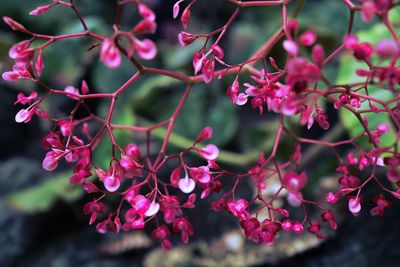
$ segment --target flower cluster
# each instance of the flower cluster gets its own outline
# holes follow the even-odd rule
[[[165,69],[148,67],[139,60],[153,60],[157,54],[157,45],[151,40],[139,36],[156,33],[156,15],[150,7],[139,0],[118,0],[112,36],[102,36],[91,31],[73,1],[53,0],[51,4],[41,6],[28,13],[33,16],[41,15],[57,5],[73,10],[82,25],[82,32],[54,36],[34,33],[21,24],[8,17],[3,17],[4,22],[13,30],[22,32],[30,38],[13,45],[8,54],[15,62],[2,76],[5,81],[29,80],[48,92],[40,94],[34,91],[27,95],[20,93],[15,104],[23,106],[14,118],[17,123],[28,123],[35,114],[55,125],[42,141],[47,152],[41,164],[46,171],[55,171],[63,160],[74,167],[69,182],[80,187],[94,198],[83,206],[83,214],[90,216],[89,224],[95,224],[99,233],[127,231],[152,227],[152,238],[160,241],[163,248],[170,249],[172,244],[168,237],[174,232],[181,235],[182,242],[186,244],[195,231],[184,210],[195,208],[197,198],[206,199],[210,194],[224,192],[211,206],[214,211],[227,212],[238,219],[246,237],[257,244],[273,245],[277,234],[282,231],[299,234],[307,230],[318,238],[324,238],[321,228],[324,223],[335,231],[337,224],[331,205],[345,198],[350,213],[356,215],[369,206],[369,214],[382,216],[392,203],[388,198],[400,198],[400,155],[398,151],[400,120],[400,70],[398,63],[400,56],[400,42],[396,25],[390,21],[389,15],[400,3],[389,0],[342,0],[350,11],[348,32],[335,50],[329,51],[318,42],[317,32],[312,29],[302,31],[297,20],[287,14],[289,2],[285,0],[229,1],[236,8],[223,26],[211,32],[199,34],[190,32],[191,12],[196,10],[196,0],[189,1],[179,0],[173,5],[172,18],[180,18],[183,29],[176,38],[183,47],[203,41],[204,45],[192,55],[193,75]],[[217,79],[227,79],[231,85],[226,89],[226,95],[234,105],[256,109],[256,116],[271,113],[277,117],[278,125],[272,148],[268,151],[261,151],[257,163],[241,173],[232,172],[219,163],[220,150],[216,145],[205,142],[212,139],[213,130],[206,126],[189,147],[178,153],[169,153],[167,149],[174,126],[188,97],[199,83],[211,84]],[[86,80],[77,85],[66,85],[64,89],[55,89],[41,80],[41,74],[46,71],[44,59],[47,47],[62,40],[83,37],[91,39],[93,43],[89,50],[98,48],[99,60],[112,71],[120,67],[124,59],[130,61],[137,71],[120,87],[109,93],[92,93]],[[176,79],[187,86],[175,110],[168,119],[148,126],[115,124],[113,120],[118,97],[144,75],[159,75]],[[226,62],[221,42],[240,12],[247,7],[273,7],[282,10],[282,25],[249,59],[237,64]],[[308,185],[310,173],[304,170],[304,147],[326,147],[336,160],[337,191],[327,192],[324,199],[314,200],[303,191]],[[330,110],[350,112],[361,132],[344,140],[329,140],[300,136],[293,131],[290,124],[297,122],[308,130],[314,126],[323,131],[331,129]],[[326,78],[326,64],[343,54],[363,66],[353,74],[360,80],[336,84]],[[144,148],[134,142],[121,147],[114,131],[121,130],[144,133],[149,139],[153,131],[165,127],[167,131],[155,157],[149,154],[151,142]],[[351,30],[358,11],[366,23],[375,18],[381,21],[392,37],[373,43],[363,41]],[[40,104],[57,94],[68,98],[76,104],[68,116],[60,117],[43,111]],[[97,146],[107,138],[111,139],[112,153],[108,168],[101,167],[94,161],[93,154]],[[125,7],[131,4],[137,9],[138,22],[131,31],[122,31],[120,25],[120,14]],[[85,102],[90,99],[106,99],[110,102],[107,116],[97,115]],[[241,197],[238,189],[244,183],[252,183],[255,192],[252,198]],[[376,184],[378,189],[375,197],[368,199],[362,194],[366,184]],[[288,140],[294,143],[292,151],[284,157],[278,157],[283,142]],[[373,85],[378,90],[389,92],[391,98],[383,100],[370,94]],[[280,49],[287,58],[280,64],[270,53],[273,47]],[[376,125],[369,121],[368,114],[379,114],[389,119]],[[194,154],[203,160],[201,164],[193,166],[187,158],[190,154]],[[119,199],[119,206],[111,209],[105,202],[110,197]],[[224,179],[235,180],[232,189],[225,188]],[[299,217],[290,211],[299,207],[304,216]],[[88,116],[76,118],[79,110],[84,110]],[[318,220],[309,215],[311,210],[317,210]],[[258,62],[263,68],[255,67]],[[169,176],[159,174],[168,172]]]

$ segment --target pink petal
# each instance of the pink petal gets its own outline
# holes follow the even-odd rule
[[[300,206],[302,202],[301,201],[296,195],[289,192],[287,198],[288,203],[292,206],[295,207],[296,207]],[[299,195],[302,193],[298,193]]]
[[[179,14],[180,6],[179,8],[179,4],[180,0],[179,2],[175,3],[173,7],[173,18],[176,19]]]
[[[120,181],[117,177],[110,175],[106,177],[105,177],[103,182],[106,189],[110,192],[115,192],[120,186]]]
[[[297,56],[298,52],[298,47],[296,43],[292,40],[286,40],[284,41],[283,42],[283,46],[286,51],[291,55],[293,56]]]
[[[361,205],[359,201],[357,200],[359,199],[354,198],[352,199],[350,199],[348,203],[348,207],[350,211],[354,214],[359,213],[361,209]]]
[[[17,114],[16,113],[15,120],[17,123],[21,123],[24,122],[28,118],[30,114],[28,110],[24,109],[21,109]]]
[[[2,78],[7,81],[14,81],[18,79],[19,77],[18,73],[17,73],[13,71],[7,71],[9,72],[5,72],[2,74]]]
[[[304,45],[305,46],[310,46],[315,43],[317,37],[315,32],[313,31],[306,31],[300,35],[299,40],[300,44]]]
[[[190,193],[194,190],[195,186],[195,181],[192,179],[187,177],[179,180],[178,185],[179,189],[184,193]]]
[[[142,59],[146,60],[150,60],[154,59],[157,54],[157,48],[153,41],[152,41],[148,39],[144,39],[135,43],[136,46],[134,47],[137,49],[137,53]]]
[[[160,208],[160,204],[157,203],[153,201],[150,205],[148,209],[145,213],[144,215],[148,217],[150,217],[158,213],[158,212]]]
[[[52,171],[56,169],[58,165],[58,161],[51,155],[49,155],[45,157],[42,163],[42,166],[44,170],[48,171]]]
[[[235,104],[242,106],[240,105],[245,105],[247,102],[247,95],[243,93],[238,93],[240,94],[236,97]]]
[[[200,151],[200,156],[209,161],[212,161],[217,159],[219,154],[219,150],[218,147],[213,144],[210,144]]]

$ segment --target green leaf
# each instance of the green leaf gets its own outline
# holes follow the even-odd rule
[[[174,131],[179,134],[193,141],[205,126],[209,126],[213,128],[213,137],[211,141],[218,146],[226,144],[233,138],[238,126],[238,120],[235,109],[235,106],[230,103],[228,98],[224,96],[213,95],[202,87],[196,87],[186,101],[175,123]],[[173,100],[162,115],[162,119],[168,118],[174,110],[182,94],[178,93],[174,101]]]
[[[84,20],[87,26],[91,32],[94,32],[100,35],[105,35],[107,34],[107,30],[105,29],[109,28],[109,27],[103,19],[99,17],[93,16],[87,16],[89,17],[84,17]],[[81,22],[78,20],[68,24],[64,27],[63,28],[60,34],[69,34],[83,32],[83,28]]]
[[[199,40],[191,45],[183,48],[180,46],[162,45],[160,48],[160,53],[159,53],[162,57],[163,62],[168,69],[175,69],[183,67],[191,63],[192,61],[192,55],[197,51],[202,48],[203,44]],[[192,67],[189,71],[193,71]]]
[[[116,70],[108,68],[103,64],[99,62],[94,68],[94,75],[90,78],[92,78],[91,82],[99,93],[111,93],[115,91],[125,83],[135,72],[134,68],[132,68],[132,63],[125,59],[122,62],[121,66]]]
[[[136,107],[137,105],[142,106],[148,106],[148,99],[159,89],[167,87],[171,87],[181,83],[179,80],[175,79],[165,76],[151,76],[151,77],[138,84],[134,91],[131,95],[131,104]]]
[[[212,142],[218,145],[225,144],[231,140],[235,134],[238,127],[238,119],[235,112],[235,106],[231,104],[228,98],[223,96],[218,98],[216,102],[209,111],[206,121],[208,126],[211,126],[213,129],[213,135]]]
[[[82,196],[84,191],[78,186],[71,185],[69,182],[70,172],[64,172],[49,178],[40,184],[39,184],[12,194],[5,198],[6,203],[13,208],[26,213],[34,213],[48,210],[57,200],[62,200],[66,202],[71,202],[77,200]]]

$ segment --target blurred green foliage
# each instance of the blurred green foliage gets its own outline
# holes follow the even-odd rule
[[[71,175],[70,171],[65,172],[53,176],[46,181],[42,183],[12,194],[6,198],[6,203],[11,207],[19,211],[30,213],[42,212],[48,210],[56,201],[61,200],[67,202],[75,201],[83,196],[84,191],[80,188],[69,183],[69,178]]]

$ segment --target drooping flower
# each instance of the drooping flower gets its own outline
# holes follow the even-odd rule
[[[213,161],[217,159],[219,154],[219,150],[217,146],[213,144],[209,144],[204,148],[199,151],[200,155],[200,156],[208,161]]]
[[[100,58],[101,60],[107,67],[112,68],[117,68],[121,65],[122,61],[122,60],[119,49],[115,46],[114,41],[113,39],[104,39],[101,45],[100,52]]]

